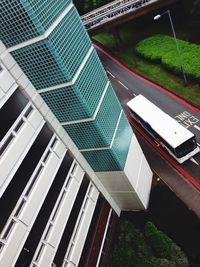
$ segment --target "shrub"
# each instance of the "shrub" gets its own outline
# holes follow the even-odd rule
[[[121,221],[118,228],[117,239],[110,260],[109,267],[174,267],[188,267],[188,262],[187,258],[178,246],[172,242],[173,241],[162,232],[157,229],[155,225],[150,222],[147,222],[144,229],[145,235],[131,223],[127,221]]]
[[[173,37],[162,35],[155,35],[145,39],[138,43],[135,49],[138,54],[147,59],[159,62],[164,66],[169,69],[175,72],[181,73],[181,66],[183,66],[186,75],[196,79],[200,79],[200,60],[199,62],[200,54],[200,45],[193,44],[186,41],[181,40],[177,40],[179,49],[181,54],[181,58],[179,56],[175,42]]]
[[[141,231],[136,228],[133,224],[127,221],[121,221],[119,225],[118,232],[118,238],[111,256],[110,262],[109,266],[112,267],[132,267],[130,266],[139,267],[154,267],[152,266],[151,265],[151,252],[149,247],[146,243],[145,237],[144,236]]]
[[[158,230],[155,225],[150,222],[147,222],[144,229],[145,233],[145,235],[147,238],[151,246],[155,252],[156,256],[163,258],[169,257],[169,256],[171,253],[172,244],[172,240],[166,235],[161,231]]]
[[[180,247],[178,247],[174,242],[172,245],[172,252],[170,256],[170,259],[174,262],[176,267],[188,267],[189,265],[189,264],[188,260],[186,256],[183,252],[184,251],[181,251]]]
[[[167,259],[163,258],[157,258],[153,257],[152,259],[152,263],[154,267],[176,267],[176,264],[173,262]]]

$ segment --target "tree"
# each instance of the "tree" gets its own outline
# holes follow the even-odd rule
[[[164,258],[160,258],[152,257],[152,262],[153,266],[160,267],[176,267],[176,264],[173,262],[169,260]]]
[[[74,0],[74,2],[73,0],[74,4],[76,7],[80,15],[83,15],[84,13],[84,8],[85,0]]]
[[[159,231],[153,223],[149,222],[147,222],[144,230],[145,231],[145,235],[147,238],[151,246],[155,252],[156,256],[163,258],[169,257],[170,253],[171,255],[172,245],[172,240],[166,235],[161,231]]]
[[[200,0],[195,0],[191,1],[187,0],[182,0],[181,3],[181,12],[177,15],[181,16],[184,23],[189,23],[189,24],[198,26],[200,21]],[[188,20],[187,22],[185,21]],[[177,8],[176,9],[177,11]]]
[[[179,267],[188,267],[189,265],[188,260],[184,253],[182,252],[184,251],[181,251],[180,247],[178,247],[174,242],[172,245],[172,252],[170,256],[170,258],[176,265],[174,266]]]
[[[200,0],[193,0],[191,3],[191,10],[190,11],[191,13],[196,19],[200,20]]]
[[[113,250],[110,258],[109,267],[174,267],[188,267],[188,261],[185,255],[177,245],[173,243],[171,239],[165,235],[162,231],[158,230],[155,225],[150,222],[146,223],[144,231],[145,235],[130,222],[121,220],[123,221],[120,221],[117,233],[117,239]]]
[[[166,235],[161,231],[157,229],[155,225],[150,222],[147,222],[145,226],[145,235],[149,241],[158,258],[152,257],[153,266],[160,267],[188,267],[189,265],[188,260],[186,256],[176,244]]]
[[[109,267],[144,267],[153,267],[151,264],[151,252],[149,247],[146,243],[145,237],[144,236],[140,230],[136,228],[133,224],[127,221],[121,221],[118,228],[117,237],[118,235],[117,241],[111,256]]]

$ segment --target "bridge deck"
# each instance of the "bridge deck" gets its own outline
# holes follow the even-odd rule
[[[92,31],[96,29],[112,23],[118,21],[118,23],[123,22],[130,19],[135,15],[138,15],[140,12],[145,13],[142,11],[146,10],[147,12],[151,11],[153,6],[153,9],[156,9],[164,5],[170,4],[179,0],[116,0],[112,2],[94,10],[86,14],[81,17],[83,23],[85,27],[88,31]]]

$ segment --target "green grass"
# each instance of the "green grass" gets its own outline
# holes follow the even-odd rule
[[[113,36],[114,35],[112,35],[108,33],[101,33],[93,37],[93,39],[101,43],[108,48],[111,48],[109,49],[113,48],[114,50],[115,46],[115,40]]]
[[[124,64],[137,73],[161,86],[174,93],[178,95],[187,101],[200,108],[200,85],[197,83],[191,82],[186,86],[184,85],[182,77],[171,73],[165,69],[159,64],[150,62],[139,57],[134,53],[134,48],[139,41],[146,37],[145,33],[140,31],[138,34],[130,27],[121,27],[120,30],[120,34],[122,41],[121,47],[117,50],[114,37],[111,33],[102,33],[93,37],[96,40],[102,44],[106,47],[112,50],[113,52]],[[153,34],[153,29],[151,33]]]

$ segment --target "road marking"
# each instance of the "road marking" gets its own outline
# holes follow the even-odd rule
[[[200,145],[199,143],[198,143],[197,144],[199,147]]]
[[[153,141],[156,143],[157,147],[160,147],[160,144],[155,140]]]
[[[200,127],[196,125],[194,125],[195,128],[200,131]]]
[[[180,113],[174,117],[176,121],[186,128],[190,128],[188,127],[193,126],[200,121],[199,120],[198,118],[197,118],[187,111],[184,111]]]
[[[197,165],[199,165],[199,163],[192,157],[191,159],[190,157],[190,161],[191,161]]]
[[[126,86],[120,81],[118,81],[125,89],[129,91],[129,88]],[[106,72],[114,78],[116,78],[111,72],[107,70]],[[132,92],[132,95],[135,96],[136,96],[136,94]]]
[[[126,86],[120,81],[117,81],[127,90],[128,90],[130,89]]]
[[[110,55],[110,54],[100,47],[98,45],[94,44],[93,44],[95,48],[102,52],[103,54],[108,56],[114,62],[119,66],[125,70],[133,76],[141,80],[159,90],[163,92],[167,95],[175,99],[180,103],[194,111],[196,114],[200,115],[200,112],[198,108],[196,108],[192,105],[185,101],[179,97],[168,91],[162,87],[144,78],[130,70],[130,69],[118,61],[115,57]]]
[[[106,72],[114,78],[116,77],[111,73],[111,72],[107,70]]]

